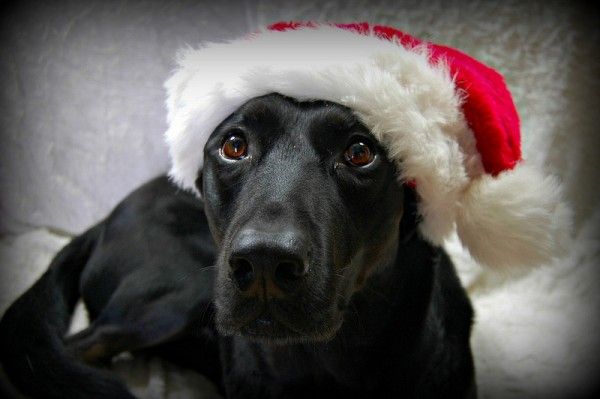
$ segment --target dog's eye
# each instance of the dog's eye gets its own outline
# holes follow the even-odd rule
[[[369,164],[373,161],[374,156],[373,152],[369,146],[365,143],[361,141],[358,141],[351,144],[345,151],[345,158],[348,163],[354,166],[365,166]]]
[[[223,157],[230,159],[237,160],[242,158],[246,156],[247,152],[247,144],[245,139],[241,135],[237,134],[231,134],[224,140],[221,149],[221,153]]]

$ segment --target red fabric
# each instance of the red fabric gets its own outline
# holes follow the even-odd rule
[[[519,118],[514,103],[502,76],[496,71],[464,53],[452,48],[422,41],[394,28],[378,25],[371,26],[364,23],[331,24],[339,28],[353,31],[359,34],[367,34],[371,33],[388,40],[397,40],[402,46],[410,48],[422,44],[427,45],[430,50],[432,61],[445,60],[455,80],[456,87],[467,94],[462,109],[468,123],[475,136],[477,148],[481,156],[483,165],[487,173],[494,175],[511,168],[521,159]],[[269,30],[282,31],[306,28],[316,28],[318,24],[311,22],[279,22],[268,26]]]

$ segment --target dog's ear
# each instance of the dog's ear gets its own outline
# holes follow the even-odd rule
[[[201,168],[198,172],[197,177],[195,181],[195,186],[202,197],[203,195],[203,172]]]
[[[403,243],[408,242],[413,236],[417,232],[418,226],[421,220],[421,217],[418,212],[418,196],[415,189],[405,184],[403,187],[403,213],[400,225],[400,236]]]

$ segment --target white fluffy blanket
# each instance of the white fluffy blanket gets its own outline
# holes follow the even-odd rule
[[[161,133],[165,130],[162,83],[168,74],[175,51],[182,44],[238,36],[268,22],[283,20],[367,21],[394,25],[417,36],[459,48],[502,71],[514,95],[522,120],[524,159],[561,177],[575,215],[574,243],[568,256],[533,271],[511,276],[499,276],[478,267],[454,240],[447,244],[477,311],[472,340],[479,393],[482,398],[563,398],[586,393],[600,371],[600,293],[597,268],[600,263],[600,220],[598,178],[600,65],[595,51],[600,43],[596,12],[547,2],[384,2],[357,1],[341,4],[317,1],[197,3],[180,0],[165,4],[158,2],[76,2],[60,6],[20,4],[4,15],[0,61],[2,110],[2,155],[0,159],[0,268],[1,275],[0,312],[42,273],[54,253],[74,234],[103,217],[123,196],[146,179],[167,169],[168,160]],[[215,397],[214,391],[203,377],[154,359],[121,358],[113,365],[140,397],[155,398]],[[75,319],[75,330],[85,324],[85,314],[79,310]]]

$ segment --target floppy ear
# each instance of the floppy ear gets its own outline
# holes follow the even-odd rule
[[[203,195],[203,169],[199,169],[197,177],[195,181],[195,186],[202,197]]]
[[[417,231],[422,218],[418,210],[418,198],[415,189],[405,184],[403,186],[403,213],[400,225],[400,236],[403,243],[409,241]]]

